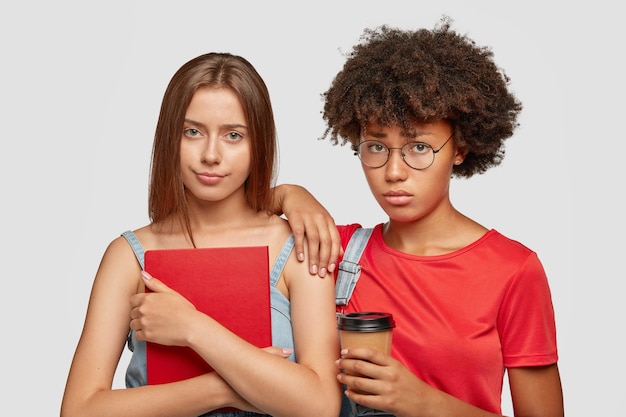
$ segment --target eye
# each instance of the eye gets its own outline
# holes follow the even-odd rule
[[[431,146],[425,143],[421,142],[410,142],[405,145],[406,153],[413,154],[424,154],[428,153],[432,149]]]
[[[233,131],[234,132],[230,132],[225,135],[225,138],[229,141],[235,142],[240,140],[244,137],[240,133]]]
[[[367,152],[370,153],[374,154],[379,153],[385,153],[387,152],[387,148],[383,143],[374,141],[369,141],[366,145]]]
[[[201,132],[197,129],[193,128],[184,129],[184,131],[183,132],[185,136],[190,137],[197,137],[201,135]]]

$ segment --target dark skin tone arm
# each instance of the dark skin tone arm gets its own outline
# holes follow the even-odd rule
[[[548,416],[563,417],[564,411],[562,389],[558,366],[555,364],[550,366],[538,367],[514,368],[508,369],[510,388],[514,411],[516,417],[532,416]]]
[[[336,267],[337,260],[342,251],[340,238],[333,218],[327,210],[304,188],[296,185],[284,184],[274,187],[274,205],[271,210],[278,215],[287,212],[294,213],[287,219],[294,235],[295,245],[294,250],[301,262],[304,258],[304,241],[306,237],[309,253],[309,270],[312,275],[316,274],[322,278],[333,273]]]
[[[429,385],[417,377],[398,361],[390,356],[374,350],[361,348],[342,351],[342,359],[337,361],[337,367],[366,376],[365,378],[338,373],[338,380],[347,386],[347,396],[357,402],[368,407],[387,411],[399,417],[441,417],[445,416],[480,417],[492,417],[500,415],[486,411],[452,396]],[[564,417],[563,399],[558,366],[554,364],[548,366],[513,368],[508,369],[508,375],[514,412],[514,417]],[[369,394],[359,394],[352,389],[364,392]]]

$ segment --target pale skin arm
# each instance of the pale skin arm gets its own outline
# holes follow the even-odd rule
[[[339,373],[337,379],[348,387],[346,396],[365,406],[390,412],[399,417],[448,417],[452,416],[475,417],[490,417],[499,415],[483,410],[430,386],[418,378],[399,362],[390,356],[370,349],[352,349],[342,351],[342,359],[337,361],[338,367],[365,375],[370,378],[355,377]],[[509,380],[515,417],[563,417],[564,413],[562,391],[558,366],[554,365],[539,367],[513,368],[508,370]],[[351,388],[372,393],[368,395],[355,393]]]
[[[225,381],[214,372],[184,381],[164,385],[112,390],[113,378],[128,334],[131,308],[129,301],[132,296],[142,289],[140,279],[140,269],[129,246],[122,238],[117,238],[106,250],[94,282],[82,334],[71,366],[61,406],[61,417],[89,416],[94,417],[153,417],[158,416],[181,417],[193,417],[216,408],[230,406],[250,410],[256,410],[235,393]]]
[[[189,346],[205,359],[235,391],[256,408],[274,416],[295,417],[309,415],[337,417],[340,405],[340,386],[336,379],[335,360],[339,355],[338,339],[335,327],[335,312],[333,280],[310,280],[305,263],[297,262],[292,254],[285,270],[285,278],[289,284],[292,323],[298,363],[288,361],[257,348],[230,332],[210,317],[198,311],[186,300],[157,279],[145,274],[145,285],[154,292],[147,294],[138,294],[132,298],[131,327],[136,330],[137,338],[168,345]]]
[[[306,236],[308,249],[309,269],[310,274],[317,275],[322,278],[335,270],[338,257],[341,252],[341,241],[333,218],[327,210],[304,188],[297,185],[284,184],[274,187],[274,212],[278,214],[285,214],[294,235],[295,245],[294,249],[299,261],[304,261],[304,241]]]

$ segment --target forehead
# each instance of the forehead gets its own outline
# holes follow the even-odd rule
[[[422,134],[436,134],[443,131],[449,131],[451,127],[450,123],[444,120],[440,120],[435,122],[411,122],[409,126],[395,125],[386,125],[378,123],[368,123],[364,126],[363,133],[365,135],[370,135],[374,134],[378,135],[399,134],[403,136],[414,136]]]
[[[185,117],[193,119],[206,121],[211,120],[222,120],[231,119],[241,122],[245,121],[245,114],[239,98],[234,91],[229,88],[224,88],[202,87],[195,91],[187,108]]]

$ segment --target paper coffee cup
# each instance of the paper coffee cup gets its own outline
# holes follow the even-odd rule
[[[391,314],[382,312],[354,312],[356,313],[338,314],[337,319],[337,326],[340,336],[341,348],[371,348],[389,354],[391,350],[392,334],[395,323]]]
[[[392,331],[395,326],[395,322],[391,314],[383,312],[354,312],[356,313],[337,314],[337,326],[339,333],[341,348],[370,348],[388,354],[391,352],[392,340]],[[344,370],[349,375],[362,376],[358,374]]]

